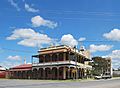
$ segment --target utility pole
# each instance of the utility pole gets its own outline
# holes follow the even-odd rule
[[[78,79],[78,75],[77,64],[77,57],[76,46],[74,46],[75,52],[75,56],[76,68],[76,79]]]

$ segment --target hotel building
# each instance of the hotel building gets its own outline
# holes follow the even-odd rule
[[[86,49],[81,49],[78,51],[75,46],[74,48],[68,46],[62,45],[60,46],[54,46],[46,48],[43,48],[39,50],[37,55],[33,55],[32,58],[32,78],[35,79],[75,79],[86,78],[90,77],[92,68],[93,67],[88,64],[90,60],[90,55],[89,51],[85,50]]]

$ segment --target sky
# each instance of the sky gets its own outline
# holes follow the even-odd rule
[[[120,65],[120,4],[119,6],[120,0],[0,0],[0,54],[0,65],[7,68],[15,66],[23,63],[25,58],[27,63],[31,63],[31,56],[36,54],[39,49],[43,47],[47,47],[53,44],[55,45],[59,45],[63,44],[67,45],[72,46],[72,47],[76,45],[79,50],[81,43],[87,49],[91,51],[91,56],[95,56],[110,57],[112,58],[112,62],[113,68],[117,69]]]

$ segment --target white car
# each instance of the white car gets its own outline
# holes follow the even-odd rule
[[[103,74],[102,79],[110,79],[112,77],[109,75],[104,75]]]
[[[94,79],[102,79],[102,76],[94,76]]]

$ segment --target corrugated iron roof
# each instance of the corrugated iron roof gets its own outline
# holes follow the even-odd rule
[[[32,68],[28,68],[26,69],[12,69],[8,71],[27,71],[32,70]]]
[[[7,70],[1,66],[0,65],[0,70],[4,70],[2,71]]]
[[[16,66],[11,68],[11,69],[15,69],[26,68],[32,68],[32,64],[21,64],[23,65]]]

